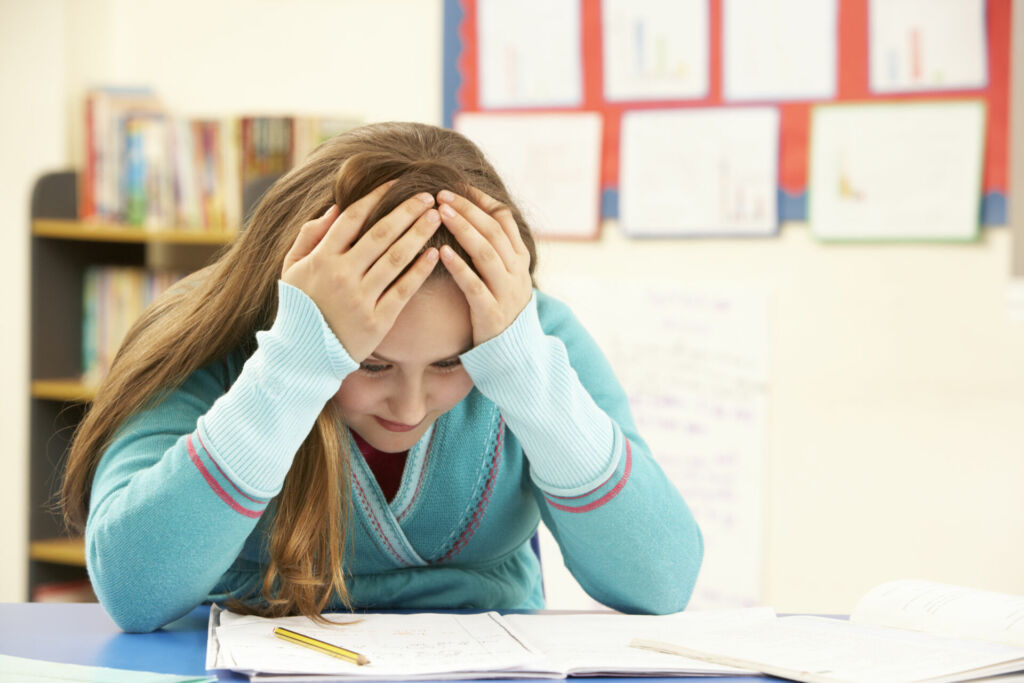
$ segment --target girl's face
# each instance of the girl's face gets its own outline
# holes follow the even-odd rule
[[[427,281],[401,312],[392,328],[377,348],[361,365],[360,369],[347,376],[334,398],[344,423],[372,446],[384,452],[402,452],[414,445],[436,419],[460,402],[472,390],[473,382],[457,356],[473,347],[469,307],[465,297],[450,278],[443,277]]]

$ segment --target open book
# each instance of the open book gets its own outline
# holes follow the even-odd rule
[[[861,599],[849,621],[820,617],[784,617],[760,622],[681,632],[672,640],[643,638],[634,639],[634,646],[731,666],[743,667],[788,679],[816,683],[866,681],[874,683],[919,682],[937,683],[959,681],[1024,670],[1024,597],[1014,596],[924,581],[905,580],[883,584],[871,590]]]
[[[573,675],[742,675],[756,672],[630,647],[633,637],[670,639],[679,628],[688,631],[773,621],[776,614],[769,608],[692,612],[667,616],[638,616],[609,613],[550,613],[501,615],[495,612],[472,614],[442,613],[385,613],[324,615],[335,623],[324,626],[302,616],[271,619],[233,614],[214,605],[210,614],[206,668],[229,669],[248,675],[252,681],[350,681],[497,678],[563,678]],[[273,629],[280,626],[367,656],[369,664],[360,666],[274,637]]]

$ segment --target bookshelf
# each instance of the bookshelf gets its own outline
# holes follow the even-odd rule
[[[47,400],[53,400],[71,403],[89,403],[95,395],[96,387],[85,382],[78,378],[50,378],[46,379],[32,380],[30,389],[32,398]]]
[[[95,387],[82,381],[83,276],[87,267],[97,265],[156,267],[190,270],[209,262],[234,237],[234,233],[173,229],[150,230],[112,224],[77,221],[77,175],[73,170],[46,174],[37,181],[31,199],[31,258],[30,307],[31,325],[29,471],[29,550],[28,593],[30,597],[41,587],[86,579],[83,540],[66,536],[57,505],[63,462],[72,436],[95,392]],[[243,206],[250,206],[271,183],[265,178],[244,193]]]
[[[148,244],[173,244],[222,246],[230,242],[235,233],[221,231],[202,232],[178,228],[168,228],[157,230],[152,230],[106,223],[97,223],[63,219],[33,219],[32,236],[81,241],[137,243]]]

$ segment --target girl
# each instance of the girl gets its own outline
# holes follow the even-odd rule
[[[88,568],[96,593],[115,621],[126,631],[151,631],[207,601],[225,601],[235,610],[274,616],[350,608],[541,608],[543,599],[539,561],[529,545],[541,517],[557,539],[572,574],[595,600],[622,611],[664,613],[685,608],[702,559],[702,537],[685,503],[654,462],[633,423],[626,397],[597,347],[563,304],[533,289],[535,250],[530,231],[498,176],[477,148],[458,133],[425,125],[392,123],[364,127],[331,139],[268,191],[244,232],[217,262],[188,278],[152,306],[131,330],[71,446],[61,498],[70,526],[85,530]]]

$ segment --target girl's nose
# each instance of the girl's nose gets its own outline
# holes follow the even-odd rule
[[[426,399],[422,384],[417,382],[407,382],[402,385],[390,401],[392,413],[395,420],[407,425],[414,425],[419,423],[426,417]]]

